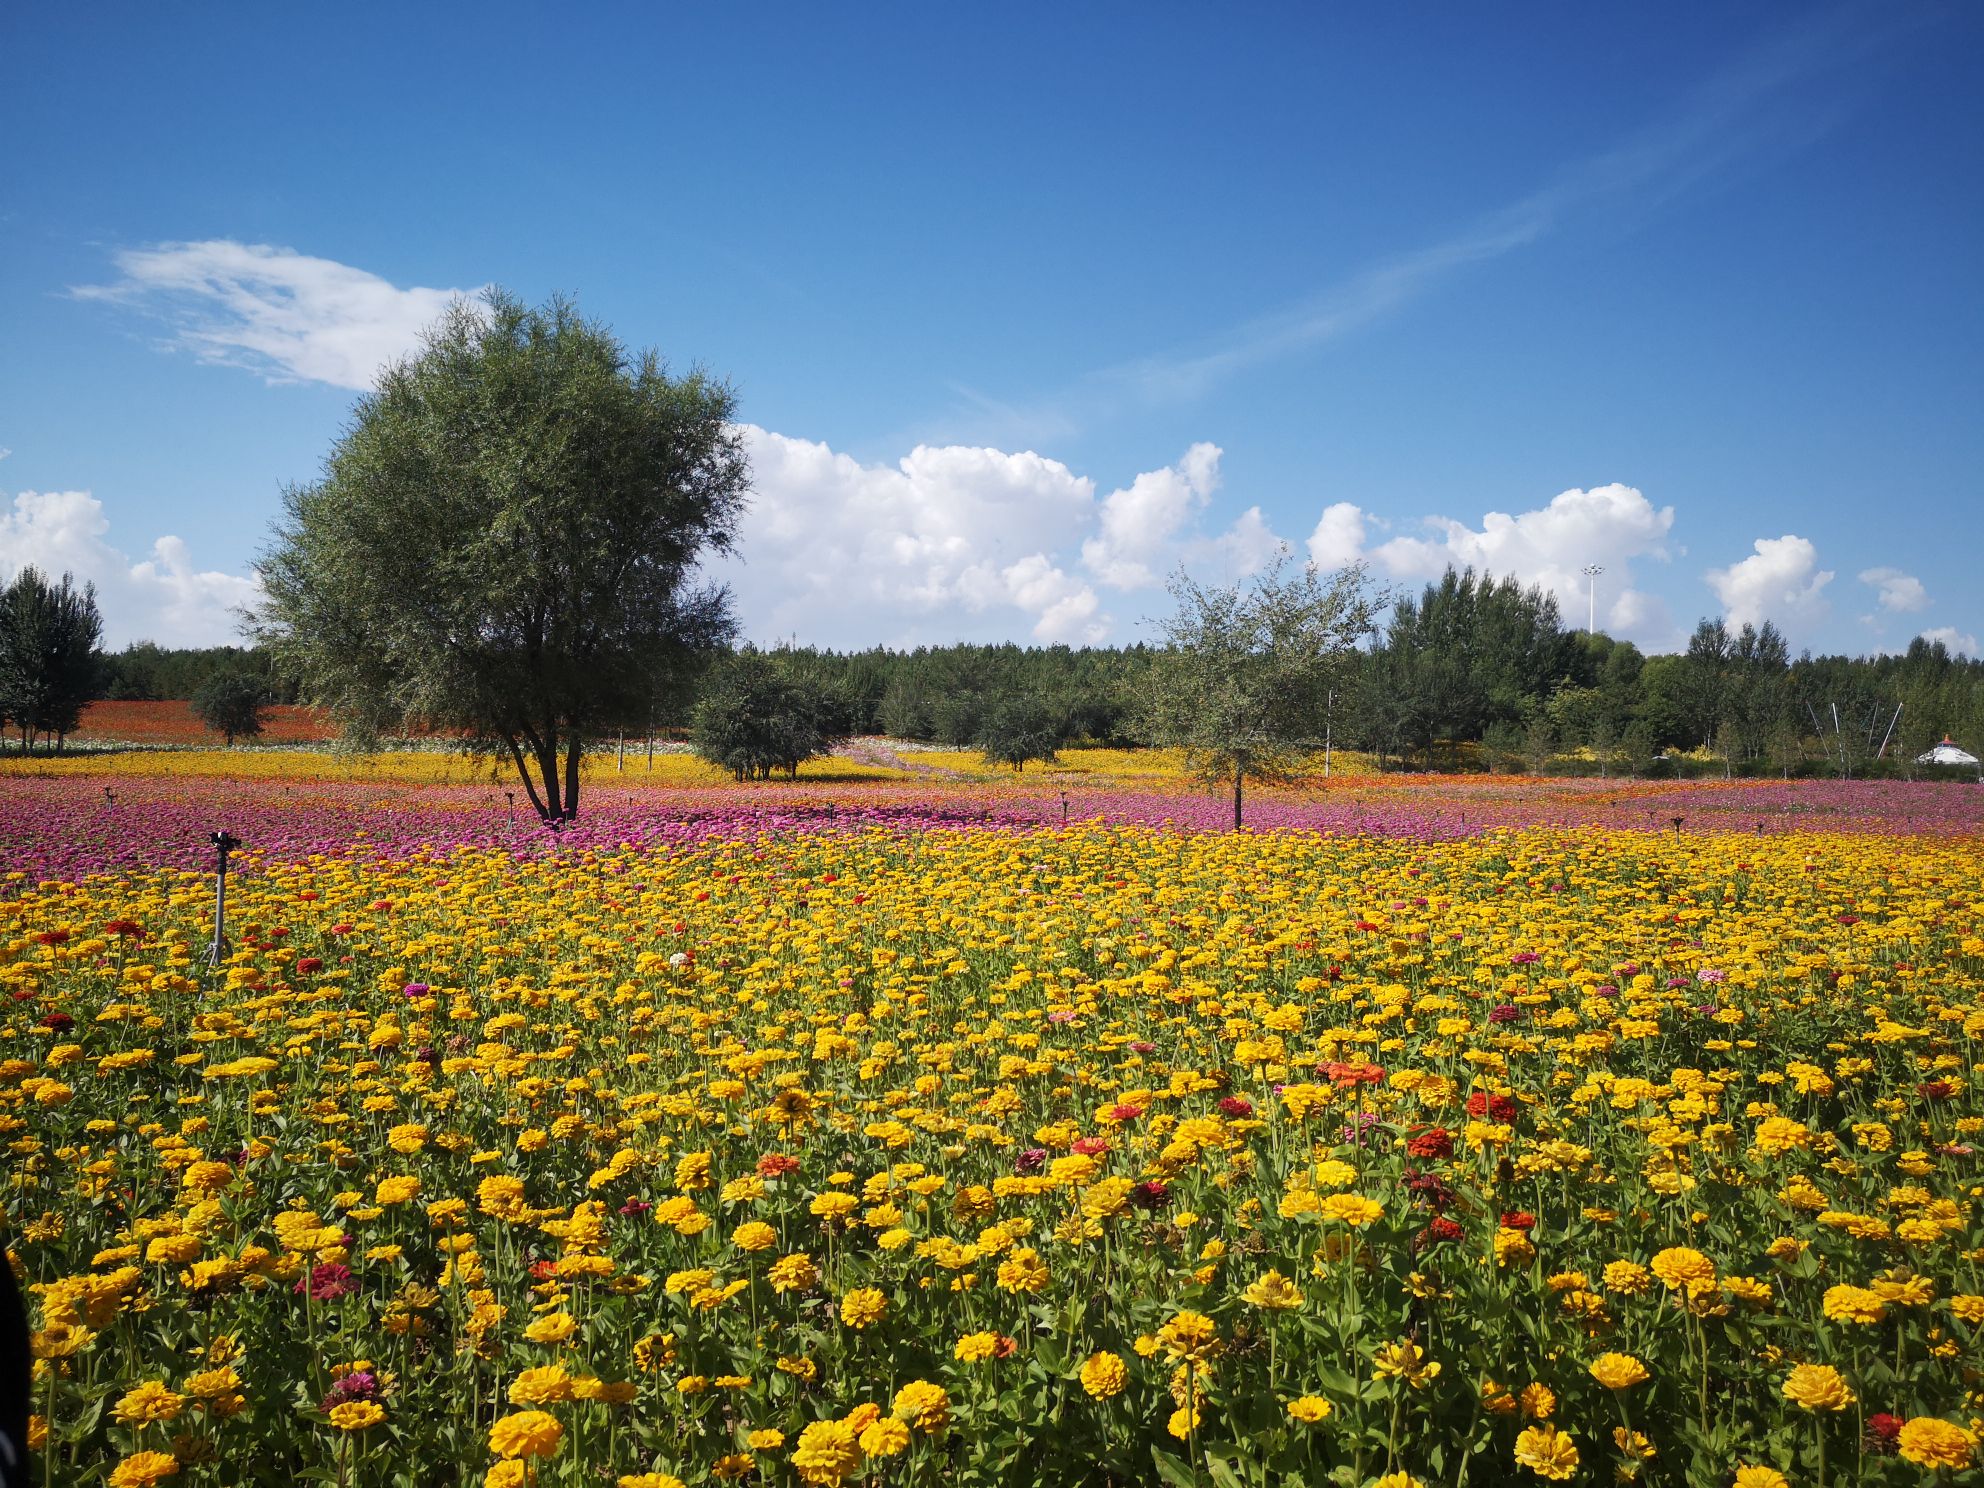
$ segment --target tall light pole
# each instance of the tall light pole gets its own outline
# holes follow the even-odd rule
[[[1580,571],[1588,579],[1588,616],[1587,635],[1595,634],[1595,578],[1605,572],[1603,565],[1587,564]]]

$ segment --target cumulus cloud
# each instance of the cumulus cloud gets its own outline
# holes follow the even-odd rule
[[[1918,612],[1928,607],[1930,599],[1925,587],[1919,579],[1893,567],[1883,566],[1860,571],[1858,577],[1861,582],[1877,589],[1879,608],[1894,613],[1909,613]]]
[[[105,645],[115,647],[144,638],[171,645],[198,646],[239,643],[240,637],[235,611],[258,601],[261,589],[255,579],[197,568],[183,539],[169,535],[156,538],[147,557],[135,562],[107,540],[110,524],[99,501],[86,491],[22,491],[14,496],[11,511],[0,508],[0,578],[10,581],[22,566],[32,565],[54,575],[71,571],[79,582],[95,582],[105,623]]]
[[[1220,481],[1219,462],[1223,452],[1217,445],[1196,442],[1175,466],[1138,475],[1129,486],[1110,493],[1101,504],[1098,533],[1082,544],[1082,564],[1101,584],[1121,590],[1145,588],[1157,581],[1160,565],[1197,512],[1207,506]]]
[[[1824,619],[1831,609],[1823,591],[1835,576],[1834,571],[1817,569],[1816,548],[1808,539],[1789,534],[1776,538],[1755,540],[1752,554],[1726,568],[1710,570],[1703,576],[1721,603],[1725,623],[1732,629],[1769,620],[1785,631],[1811,627]]]
[[[203,361],[249,369],[273,381],[314,381],[354,390],[370,389],[381,366],[419,347],[421,333],[438,319],[451,301],[479,291],[395,286],[384,278],[348,265],[275,246],[219,239],[194,242],[172,242],[117,253],[114,260],[120,276],[113,284],[74,287],[75,297],[131,307],[168,325],[168,345],[191,352]]]
[[[1921,632],[1921,639],[1932,642],[1941,642],[1951,653],[1973,657],[1984,656],[1984,650],[1980,650],[1979,641],[1975,634],[1962,632],[1953,626],[1941,626]]]
[[[1348,502],[1338,502],[1326,507],[1307,542],[1308,555],[1318,567],[1330,570],[1346,567],[1363,557],[1367,531],[1365,514],[1358,505]]]
[[[1040,454],[981,448],[919,446],[893,465],[864,464],[828,446],[746,425],[743,431],[753,470],[754,498],[740,534],[740,557],[715,565],[714,572],[733,586],[749,632],[762,641],[796,633],[803,641],[838,645],[907,644],[1010,635],[1018,621],[1036,641],[1082,643],[1105,639],[1111,624],[1091,586],[1068,572],[1054,556],[1093,527],[1095,482]]]
[[[1242,578],[1260,572],[1288,545],[1273,531],[1259,506],[1251,506],[1233,522],[1229,528],[1207,545],[1221,570],[1230,578]]]
[[[1605,568],[1598,585],[1601,623],[1609,633],[1649,646],[1666,647],[1675,642],[1674,626],[1663,600],[1634,587],[1631,564],[1639,559],[1668,560],[1667,540],[1675,519],[1672,506],[1657,508],[1637,489],[1616,483],[1593,488],[1565,490],[1541,508],[1516,514],[1488,511],[1477,528],[1447,516],[1428,517],[1419,524],[1427,536],[1401,536],[1367,547],[1369,515],[1353,503],[1339,502],[1326,508],[1307,542],[1310,555],[1321,567],[1339,567],[1361,558],[1369,560],[1380,573],[1400,581],[1434,578],[1450,566],[1474,569],[1540,586],[1557,598],[1568,624],[1583,621],[1587,607],[1587,580],[1580,570],[1589,563]]]

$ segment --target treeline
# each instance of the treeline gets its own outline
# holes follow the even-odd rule
[[[148,701],[195,698],[206,687],[220,679],[246,677],[259,684],[265,703],[292,704],[299,701],[295,681],[280,674],[268,652],[253,647],[167,648],[143,640],[103,657],[103,697],[118,700]]]
[[[1328,698],[1316,743],[1367,751],[1391,768],[1827,774],[1910,773],[1915,759],[1946,735],[1976,750],[1984,741],[1984,664],[1918,638],[1904,653],[1870,657],[1793,655],[1774,625],[1729,627],[1703,619],[1682,653],[1646,655],[1631,643],[1565,628],[1554,597],[1511,580],[1453,571],[1396,603]],[[1144,700],[1158,648],[1034,647],[1006,643],[845,652],[799,647],[736,650],[705,668],[697,685],[666,700],[653,717],[627,729],[684,732],[743,779],[785,773],[842,738],[869,733],[973,749],[1017,766],[1075,740],[1128,746],[1144,742]],[[296,697],[265,653],[249,647],[178,650],[142,643],[96,658],[96,696],[191,699],[227,680],[251,679],[268,703]]]
[[[1397,605],[1383,634],[1363,659],[1349,697],[1349,740],[1381,757],[1425,766],[1458,764],[1465,755],[1497,768],[1545,769],[1569,756],[1600,770],[1680,770],[1682,753],[1729,774],[1910,772],[1915,758],[1947,734],[1977,740],[1984,731],[1984,663],[1952,656],[1941,643],[1916,639],[1905,653],[1867,658],[1791,656],[1786,640],[1769,622],[1732,631],[1719,619],[1702,619],[1684,652],[1646,656],[1628,641],[1564,630],[1553,597],[1514,583],[1453,572]]]

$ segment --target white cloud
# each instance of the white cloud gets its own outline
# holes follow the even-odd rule
[[[1215,444],[1194,443],[1175,467],[1139,474],[1129,486],[1112,492],[1101,504],[1099,533],[1082,544],[1082,564],[1105,586],[1123,590],[1145,588],[1156,582],[1160,573],[1153,565],[1162,562],[1194,515],[1208,504],[1220,481],[1219,462],[1223,452]]]
[[[1351,502],[1337,502],[1326,508],[1307,541],[1310,558],[1320,568],[1334,570],[1346,567],[1362,558],[1367,532],[1366,517],[1360,507]]]
[[[1228,529],[1208,545],[1225,573],[1234,578],[1250,576],[1263,570],[1287,544],[1273,531],[1259,506],[1252,506],[1239,516]]]
[[[1980,650],[1979,641],[1975,634],[1960,632],[1953,626],[1944,626],[1921,631],[1921,639],[1932,642],[1941,642],[1951,653],[1973,657],[1984,656],[1984,650]]]
[[[1823,592],[1835,576],[1834,571],[1817,569],[1816,548],[1808,539],[1788,534],[1777,538],[1755,540],[1753,554],[1725,568],[1708,570],[1704,577],[1722,605],[1724,622],[1732,629],[1769,620],[1786,632],[1815,625],[1826,617],[1830,608]]]
[[[1859,572],[1858,580],[1878,590],[1878,603],[1882,610],[1897,613],[1918,612],[1928,607],[1930,599],[1925,587],[1919,579],[1893,567],[1881,566]]]
[[[110,525],[99,501],[86,491],[19,492],[9,512],[0,508],[0,579],[10,581],[21,567],[32,564],[55,576],[71,571],[79,582],[94,581],[105,623],[105,644],[114,648],[141,638],[181,646],[236,644],[241,640],[234,610],[258,601],[261,593],[256,579],[196,568],[185,543],[175,535],[156,538],[149,556],[136,562],[106,540]]]
[[[1435,578],[1452,565],[1540,586],[1557,598],[1566,625],[1581,625],[1586,618],[1588,591],[1583,566],[1596,563],[1606,570],[1597,583],[1601,623],[1609,633],[1650,647],[1670,647],[1677,638],[1666,606],[1658,597],[1634,588],[1631,565],[1636,559],[1666,560],[1675,510],[1670,506],[1656,509],[1638,489],[1617,484],[1561,492],[1544,507],[1517,514],[1487,512],[1478,529],[1448,517],[1428,517],[1421,524],[1431,537],[1400,536],[1366,548],[1369,515],[1354,504],[1339,501],[1326,509],[1308,541],[1310,556],[1323,567],[1339,567],[1363,557],[1389,578],[1408,580]]]
[[[835,645],[942,643],[972,635],[1004,638],[1021,621],[1036,641],[1084,643],[1104,639],[1111,623],[1090,586],[1068,573],[1053,555],[1071,547],[1096,521],[1093,481],[1042,455],[981,448],[918,446],[894,465],[865,465],[828,446],[746,425],[743,430],[753,470],[754,499],[740,532],[740,558],[715,564],[714,572],[732,585],[749,634],[764,641],[797,634],[802,641]]]
[[[316,381],[354,390],[369,390],[381,366],[418,348],[422,332],[439,318],[451,301],[478,291],[397,286],[362,269],[278,247],[220,239],[163,244],[118,253],[114,258],[121,277],[112,284],[74,288],[76,297],[131,306],[171,326],[170,345],[192,352],[203,361],[249,369],[275,381]]]

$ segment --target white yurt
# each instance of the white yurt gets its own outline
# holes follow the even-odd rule
[[[1946,736],[1943,740],[1928,751],[1917,757],[1916,763],[1924,765],[1979,767],[1979,758],[1963,749]]]

